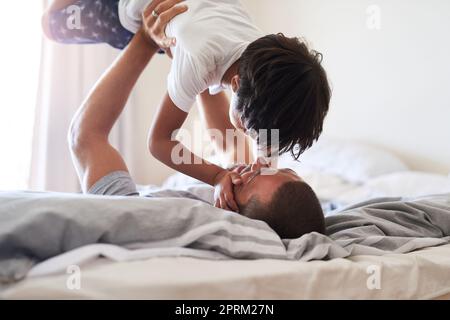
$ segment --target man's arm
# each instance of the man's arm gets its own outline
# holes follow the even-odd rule
[[[198,102],[200,113],[207,130],[210,132],[210,137],[214,145],[216,152],[224,156],[228,166],[239,164],[249,164],[253,162],[253,156],[251,147],[247,136],[241,131],[236,129],[232,124],[229,117],[230,102],[228,98],[224,92],[214,95],[210,95],[209,91],[207,90],[198,96]],[[219,139],[215,136],[214,131],[218,131],[223,139]]]
[[[77,113],[72,122],[69,134],[69,140],[75,165],[84,191],[88,190],[101,178],[114,171],[128,171],[122,156],[110,145],[108,138],[113,126],[122,112],[132,90],[141,74],[153,56],[158,50],[157,46],[149,42],[142,32],[138,32],[129,45],[115,62],[106,72],[96,85]]]
[[[110,145],[108,138],[111,130],[124,108],[131,92],[141,74],[159,48],[142,28],[134,37],[128,46],[98,82],[73,119],[69,133],[69,142],[74,162],[84,191],[88,191],[99,179],[115,171],[128,171],[126,164],[119,152]],[[161,39],[165,38],[164,30],[169,21],[178,15],[186,11],[186,7],[179,7],[175,5],[182,0],[155,0],[147,7],[146,24],[145,31],[150,27],[157,31],[152,35]],[[164,19],[152,18],[150,14],[156,7],[162,8],[159,12]]]

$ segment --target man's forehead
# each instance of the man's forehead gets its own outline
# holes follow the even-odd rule
[[[263,176],[263,170],[256,173],[249,182],[239,188],[238,189],[239,194],[248,199],[246,200],[242,200],[242,202],[247,202],[252,196],[256,196],[260,198],[262,202],[268,201],[276,190],[282,185],[287,182],[294,181],[303,181],[297,174],[294,170],[287,168],[277,169],[275,174]]]
[[[292,175],[298,177],[299,177],[297,173],[293,169],[287,168],[282,168],[278,169],[272,168],[263,168],[261,171],[261,175],[264,176],[264,175],[268,176],[272,175],[283,174],[283,173]]]
[[[285,171],[286,171],[296,175],[298,175],[296,171],[290,168],[284,168],[280,170]]]

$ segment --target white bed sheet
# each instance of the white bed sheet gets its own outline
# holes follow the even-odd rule
[[[28,279],[3,292],[0,297],[6,299],[377,299],[427,299],[450,298],[450,244],[402,255],[394,254],[380,257],[362,256],[345,259],[338,259],[326,262],[320,261],[306,263],[269,260],[247,261],[214,261],[186,258],[159,258],[142,261],[117,263],[104,259],[98,259],[81,269],[81,290],[69,290],[66,285],[68,274]],[[372,266],[379,267],[381,290],[369,290],[366,283],[370,275],[367,269]]]

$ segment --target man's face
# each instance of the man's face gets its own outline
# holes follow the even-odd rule
[[[303,181],[292,169],[277,169],[274,173],[273,171],[269,174],[265,174],[268,170],[272,170],[269,165],[264,164],[259,160],[255,163],[247,166],[242,166],[236,169],[241,175],[243,183],[234,187],[235,199],[239,207],[241,207],[249,202],[253,197],[257,197],[262,203],[269,203],[271,200],[273,195],[276,191],[280,187],[286,183],[296,181]]]

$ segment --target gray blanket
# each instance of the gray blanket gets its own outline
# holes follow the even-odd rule
[[[340,258],[356,255],[382,255],[388,253],[404,253],[427,247],[450,243],[450,194],[416,199],[379,199],[356,205],[331,214],[326,218],[327,235],[313,233],[294,240],[282,240],[264,222],[251,220],[237,214],[217,209],[203,202],[190,199],[106,197],[51,193],[0,193],[0,283],[11,283],[22,279],[35,264],[83,246],[100,243],[116,245],[129,250],[148,248],[160,251],[183,247],[187,256],[196,250],[202,250],[202,258],[217,259],[224,257],[239,259],[278,259],[307,261]]]

